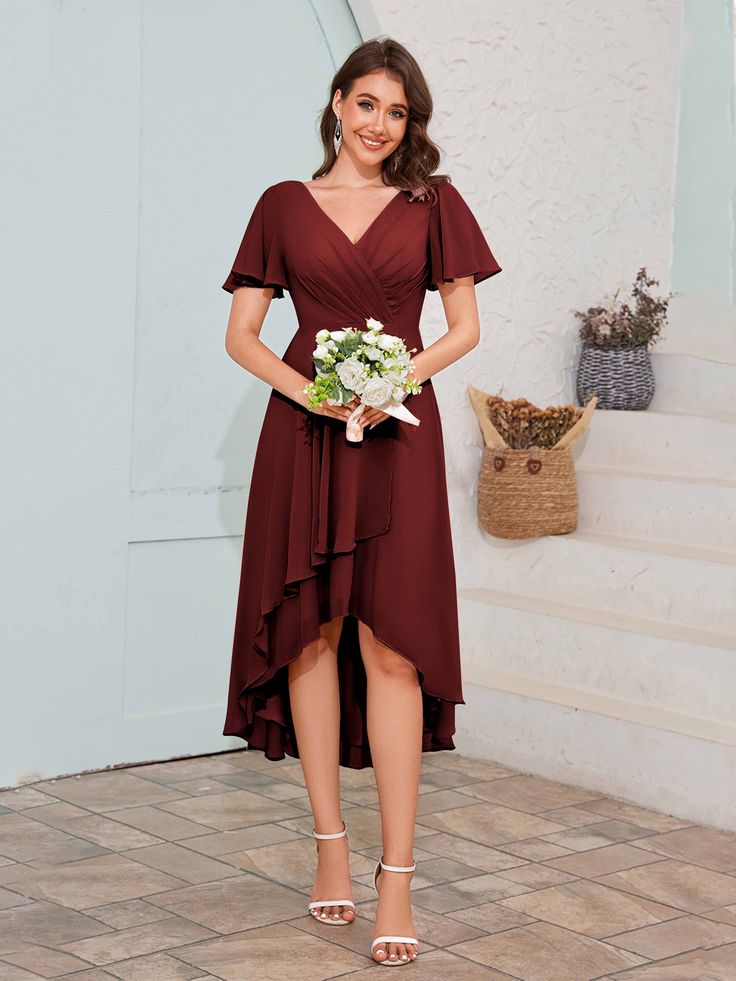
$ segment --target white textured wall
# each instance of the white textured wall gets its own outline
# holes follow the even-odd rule
[[[668,288],[672,240],[672,212],[681,0],[622,0],[614,5],[604,0],[464,0],[460,2],[376,0],[373,5],[382,30],[410,48],[429,80],[436,108],[431,131],[443,154],[442,171],[449,173],[475,212],[504,271],[477,288],[483,333],[481,344],[465,359],[441,373],[435,380],[447,434],[447,460],[460,586],[476,584],[466,579],[463,551],[479,547],[470,476],[477,471],[481,441],[465,392],[465,382],[507,398],[526,397],[540,405],[574,401],[574,369],[577,339],[572,309],[588,307],[605,291],[632,282],[639,266],[644,264]],[[428,297],[422,333],[429,344],[433,329],[444,330],[441,302],[437,296]]]
[[[729,86],[699,98],[705,79],[730,73],[730,37],[713,42],[728,0],[703,0],[708,30],[683,31],[683,0],[524,0],[465,0],[461,2],[375,0],[371,7],[380,27],[361,21],[363,2],[352,4],[364,36],[385,32],[408,46],[426,73],[436,102],[432,133],[444,153],[443,165],[474,210],[504,271],[477,288],[483,341],[470,355],[435,378],[444,426],[458,582],[466,706],[458,711],[457,748],[525,770],[623,797],[682,816],[736,830],[731,790],[736,756],[736,708],[722,693],[731,691],[736,632],[732,618],[736,537],[730,500],[736,481],[736,437],[736,318],[703,270],[712,254],[728,270],[729,248],[719,221],[713,229],[698,210],[705,180],[702,142],[680,131],[680,106],[689,105],[714,146],[734,146]],[[482,442],[466,393],[466,383],[507,398],[526,397],[540,406],[577,401],[574,378],[579,345],[574,309],[585,309],[619,287],[628,292],[641,265],[660,281],[660,290],[682,289],[655,357],[657,396],[649,412],[595,412],[590,432],[575,449],[581,506],[579,529],[571,535],[516,542],[493,539],[478,527],[476,489]],[[422,328],[425,345],[445,329],[440,297],[428,297]],[[698,228],[701,256],[687,267],[693,243],[677,235],[673,215],[682,229]],[[735,175],[707,199],[728,212]],[[673,240],[681,266],[696,271],[672,285]],[[690,58],[686,92],[679,72],[683,47]],[[726,63],[709,64],[719,51]]]

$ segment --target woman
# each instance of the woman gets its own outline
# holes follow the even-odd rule
[[[255,456],[247,512],[225,735],[238,735],[271,760],[299,757],[313,814],[318,861],[309,911],[321,924],[347,925],[354,921],[347,832],[340,810],[339,766],[374,768],[380,805],[383,852],[373,875],[378,901],[371,954],[376,961],[393,967],[417,958],[410,900],[413,837],[422,751],[453,750],[455,704],[462,704],[454,561],[447,499],[443,435],[431,378],[470,351],[480,340],[474,285],[501,271],[473,215],[448,178],[434,174],[440,155],[427,133],[433,102],[419,66],[405,48],[389,38],[360,44],[335,75],[320,127],[326,157],[311,181],[285,180],[266,188],[256,204],[224,289],[234,293],[225,346],[231,358],[272,387]],[[363,441],[347,442],[344,424],[358,402],[308,411],[304,387],[314,376],[312,357],[317,330],[364,326],[373,317],[417,351],[410,365],[423,390],[405,401],[421,424],[411,426],[373,407],[363,411]],[[299,325],[281,360],[258,339],[271,299],[284,297],[290,291]],[[417,325],[427,289],[440,291],[449,331],[425,350]]]

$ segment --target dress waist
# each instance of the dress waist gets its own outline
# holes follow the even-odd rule
[[[353,329],[364,330],[368,329],[364,320],[357,318],[353,320],[341,320],[330,323],[324,320],[312,322],[299,321],[299,330],[313,330],[315,333],[322,329],[332,330]],[[385,320],[381,322],[385,333],[395,333],[401,336],[401,331],[419,331],[419,325],[404,323],[397,321],[391,321]]]

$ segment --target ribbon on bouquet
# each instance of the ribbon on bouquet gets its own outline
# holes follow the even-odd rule
[[[419,425],[421,421],[402,404],[393,404],[389,402],[383,405],[375,406],[369,406],[365,403],[361,402],[352,412],[347,420],[346,435],[347,440],[353,442],[359,442],[363,440],[363,431],[364,427],[360,425],[359,420],[366,407],[373,407],[391,416],[414,425]]]

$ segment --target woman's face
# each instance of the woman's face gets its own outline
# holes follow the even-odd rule
[[[399,147],[407,126],[408,102],[401,82],[390,77],[383,71],[359,77],[355,82],[349,95],[343,100],[338,88],[333,101],[333,108],[342,121],[342,149],[362,163],[380,163]]]

